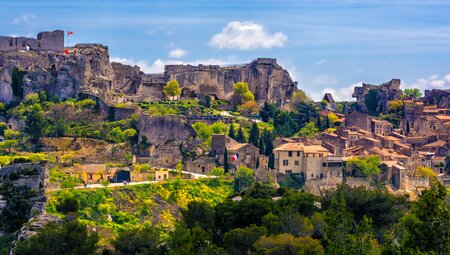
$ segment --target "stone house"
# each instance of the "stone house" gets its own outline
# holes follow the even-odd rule
[[[370,131],[371,129],[370,119],[368,114],[362,114],[356,113],[354,114],[347,114],[345,118],[344,124],[345,128],[356,127],[357,127],[364,130]]]
[[[201,158],[187,161],[185,165],[186,165],[186,171],[201,174],[211,174],[214,167],[216,167],[216,159],[213,157],[203,157]]]
[[[169,179],[169,171],[166,169],[158,169],[156,170],[155,171],[154,176],[154,180],[157,181],[163,181],[167,179],[168,177]]]
[[[355,146],[361,146],[365,148],[380,147],[382,147],[381,141],[373,138],[363,137],[365,138],[359,139],[359,140],[354,142]]]
[[[230,172],[242,166],[248,167],[255,170],[259,154],[259,148],[247,143],[240,143],[229,137],[225,135],[221,134],[215,134],[212,138],[212,152],[219,164],[223,165],[224,159],[225,147],[227,150],[228,157],[228,161],[230,168]]]
[[[376,135],[382,135],[382,136],[390,134],[393,130],[393,124],[385,120],[383,120],[371,119],[371,131]]]
[[[329,151],[325,148],[319,145],[306,145],[303,143],[286,143],[274,149],[275,161],[275,168],[278,173],[282,174],[297,173],[302,175],[306,181],[312,179],[324,178],[328,177],[341,176],[341,172],[343,164],[342,157],[329,157],[330,155]]]
[[[448,143],[444,141],[441,140],[437,140],[437,141],[424,145],[421,147],[421,151],[433,152],[437,156],[443,156],[450,155],[450,147]]]

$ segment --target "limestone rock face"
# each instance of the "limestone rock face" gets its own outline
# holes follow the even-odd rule
[[[370,90],[376,90],[379,92],[380,100],[377,107],[377,112],[388,113],[388,102],[393,100],[397,100],[401,98],[402,94],[402,90],[400,89],[400,85],[401,81],[398,79],[393,79],[390,81],[379,85],[375,85],[363,83],[361,87],[355,87],[352,97],[356,98],[359,106],[361,110],[365,113],[367,113],[367,108],[365,104],[365,97]]]
[[[450,108],[450,89],[445,90],[437,89],[433,89],[431,90],[425,90],[425,95],[423,99],[424,103],[427,105],[431,105],[435,104],[439,106],[437,107],[444,108]]]
[[[134,95],[138,93],[139,87],[142,82],[142,78],[145,74],[139,70],[141,69],[137,66],[124,65],[120,63],[112,62],[111,64],[115,74],[116,84],[115,90],[128,95]]]
[[[16,51],[0,52],[0,101],[7,102],[14,100],[20,100],[28,94],[32,92],[39,92],[43,90],[47,91],[48,95],[58,97],[62,99],[75,96],[82,91],[88,91],[95,94],[106,97],[113,92],[114,77],[114,72],[109,60],[108,49],[102,45],[94,44],[79,44],[70,49],[69,55],[60,52],[42,51]],[[25,72],[22,83],[18,89],[14,92],[12,85],[14,66]],[[21,89],[20,94],[16,91]]]
[[[167,65],[163,74],[144,74],[134,67],[129,66],[126,68],[119,64],[113,63],[117,79],[117,88],[125,88],[126,92],[130,86],[134,91],[139,81],[139,76],[143,77],[142,78],[137,91],[137,96],[144,100],[153,100],[160,99],[163,95],[162,91],[165,84],[172,79],[176,79],[182,89],[182,97],[191,98],[196,97],[201,93],[205,93],[220,99],[230,99],[233,91],[233,85],[238,82],[247,82],[251,91],[255,96],[255,100],[262,103],[266,100],[273,103],[281,103],[289,99],[293,92],[297,90],[297,83],[293,82],[288,72],[279,65],[275,59],[261,58],[248,64],[229,66],[207,65],[191,66],[193,65]]]
[[[173,115],[167,116],[150,116],[142,113],[139,124],[139,134],[147,137],[147,142],[150,144],[159,145],[165,143],[169,141],[186,141],[193,138],[197,137],[197,133],[195,131],[188,123],[184,116],[177,116]]]

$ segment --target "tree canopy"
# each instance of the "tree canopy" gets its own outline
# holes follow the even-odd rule
[[[181,93],[181,88],[180,88],[178,83],[177,80],[170,80],[165,86],[163,90],[163,91],[167,97],[168,96],[172,98],[172,100],[175,96],[179,96]]]

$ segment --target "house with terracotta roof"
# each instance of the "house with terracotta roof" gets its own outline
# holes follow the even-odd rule
[[[421,151],[433,152],[437,156],[443,156],[450,155],[450,147],[448,143],[444,141],[440,140],[437,140],[437,141],[424,145],[421,147]]]
[[[330,153],[327,149],[320,145],[308,145],[304,143],[289,143],[283,144],[274,149],[275,161],[275,168],[278,173],[283,174],[295,173],[300,174],[304,177],[305,181],[312,179],[316,179],[330,177],[340,177],[341,175],[343,164],[342,157],[336,157]]]

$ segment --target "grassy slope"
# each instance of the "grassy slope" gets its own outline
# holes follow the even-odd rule
[[[125,187],[78,190],[67,190],[48,193],[49,201],[47,208],[47,212],[55,215],[62,216],[56,209],[57,202],[67,196],[75,196],[79,203],[79,207],[78,212],[79,218],[98,230],[102,237],[102,244],[107,246],[111,239],[122,229],[132,227],[146,222],[150,222],[157,228],[163,236],[167,236],[168,232],[173,229],[176,220],[180,215],[180,209],[185,208],[190,201],[197,200],[201,200],[206,201],[214,205],[221,202],[232,193],[232,185],[231,181],[215,179],[202,179],[198,180],[177,180],[163,183],[131,186]]]

